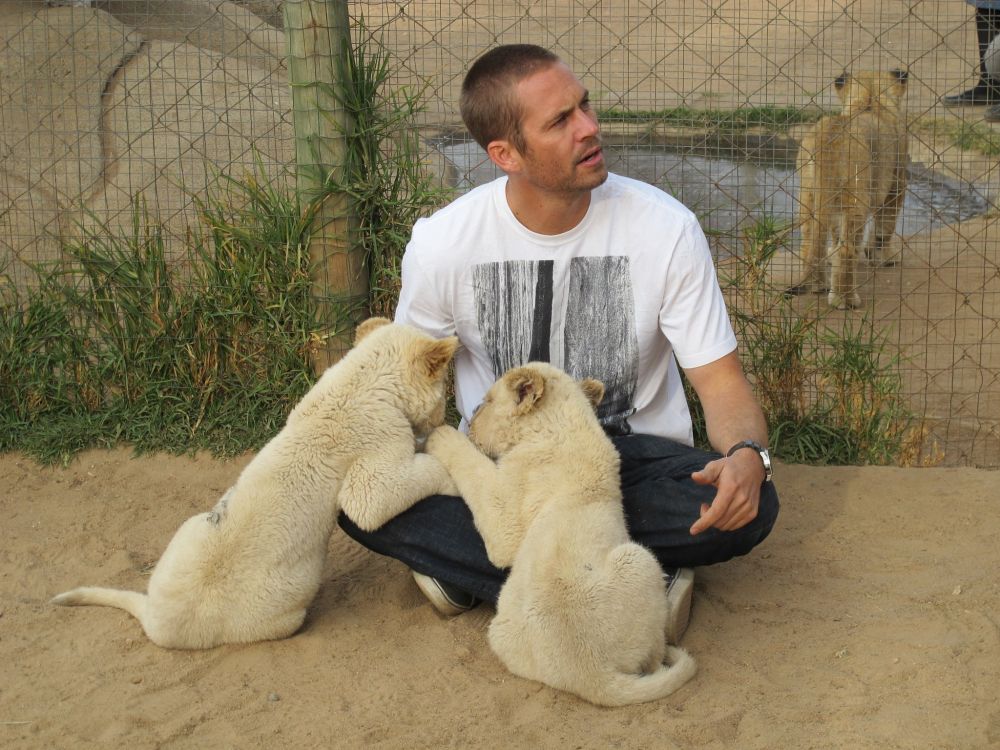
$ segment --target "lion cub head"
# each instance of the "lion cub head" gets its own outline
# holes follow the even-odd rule
[[[469,436],[473,443],[487,455],[497,459],[515,445],[537,436],[545,437],[552,434],[578,434],[589,427],[603,433],[595,411],[604,394],[604,386],[600,381],[590,378],[577,381],[560,369],[547,363],[534,362],[508,371],[490,389],[470,422]]]
[[[872,71],[862,71],[852,74],[842,73],[834,82],[837,93],[843,105],[843,113],[849,115],[869,111],[879,114],[895,115],[900,111],[905,93],[908,76],[907,71],[895,69],[887,73]]]
[[[394,323],[388,319],[376,317],[365,320],[355,330],[354,349],[369,349],[373,359],[389,364],[388,378],[384,372],[379,381],[380,387],[395,391],[396,400],[417,434],[425,434],[444,423],[446,411],[446,388],[448,367],[458,346],[458,339],[454,337],[436,339],[411,326]],[[372,371],[380,368],[377,364]]]

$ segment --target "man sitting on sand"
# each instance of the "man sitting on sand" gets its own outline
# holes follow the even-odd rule
[[[585,87],[558,56],[534,44],[497,46],[475,61],[463,82],[460,105],[466,128],[506,176],[472,190],[415,226],[402,263],[402,288],[395,318],[437,336],[457,335],[462,345],[455,359],[457,405],[466,424],[490,385],[509,368],[538,360],[551,362],[578,378],[599,378],[607,391],[597,413],[620,454],[625,513],[631,537],[654,552],[669,580],[669,643],[676,643],[687,626],[693,587],[693,567],[721,562],[749,552],[769,534],[779,510],[771,475],[765,419],[744,374],[705,236],[693,212],[654,186],[607,172],[598,122]],[[439,611],[450,616],[497,597],[507,573],[491,565],[467,507],[458,497],[429,497],[372,533],[363,532],[342,515],[339,522],[349,535],[376,552],[398,558],[410,567],[419,586]],[[683,369],[703,406],[709,439],[718,453],[694,449],[692,425],[679,368]]]

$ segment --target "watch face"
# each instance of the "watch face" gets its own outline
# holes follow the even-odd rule
[[[768,449],[761,449],[759,452],[763,462],[765,471],[765,477],[764,481],[767,482],[771,480],[773,472]]]

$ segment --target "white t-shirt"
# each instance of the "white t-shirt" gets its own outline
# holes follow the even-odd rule
[[[664,436],[690,445],[693,441],[691,420],[676,363],[687,369],[711,363],[736,349],[736,341],[720,290],[706,238],[694,214],[668,194],[646,183],[613,174],[592,193],[588,213],[576,227],[559,235],[541,235],[528,230],[514,217],[505,197],[506,176],[474,189],[429,217],[416,222],[402,262],[402,287],[395,318],[439,337],[457,334],[462,345],[456,355],[456,402],[466,422],[496,379],[511,367],[538,360],[551,362],[577,378],[592,377],[604,382],[606,394],[598,413],[604,425],[620,425],[625,419],[633,431]]]

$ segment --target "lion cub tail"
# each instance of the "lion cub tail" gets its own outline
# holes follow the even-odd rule
[[[622,673],[615,673],[605,685],[601,695],[591,699],[596,703],[611,706],[620,706],[656,700],[666,697],[684,685],[695,675],[698,668],[694,659],[687,651],[668,645],[665,663],[652,673],[639,675]]]
[[[145,593],[99,587],[79,587],[53,597],[51,602],[58,605],[65,606],[99,605],[120,608],[130,613],[145,627],[145,619],[147,610],[148,598]]]

